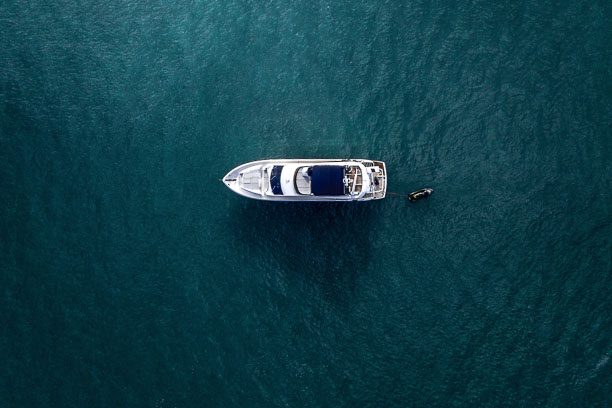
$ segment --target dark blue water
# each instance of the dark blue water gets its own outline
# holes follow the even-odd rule
[[[612,160],[612,5],[605,1],[415,2],[361,0],[353,2],[235,1],[231,2],[4,1],[0,9],[0,407],[210,407],[610,406],[612,385]],[[436,189],[433,197],[415,204],[393,197],[373,203],[301,205],[261,203],[238,197],[217,181],[231,168],[247,161],[278,157],[362,157],[386,161],[391,191],[408,192],[426,186]]]

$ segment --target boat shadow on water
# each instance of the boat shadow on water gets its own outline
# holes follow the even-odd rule
[[[371,223],[379,206],[373,203],[271,203],[247,200],[235,200],[230,211],[232,216],[229,222],[234,234],[236,249],[255,261],[255,268],[278,268],[285,274],[302,276],[317,283],[327,295],[332,296],[352,290],[357,274],[367,270],[370,264],[371,242]]]

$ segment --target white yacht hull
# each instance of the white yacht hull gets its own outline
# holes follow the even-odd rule
[[[326,202],[367,201],[385,198],[386,192],[386,170],[384,162],[379,161],[356,159],[270,159],[250,162],[240,165],[228,172],[222,180],[227,187],[238,194],[249,198],[266,201],[295,202]],[[337,173],[341,167],[345,169],[343,178],[345,193],[339,195],[337,181],[331,179],[332,185],[327,180],[320,180],[324,177],[339,177],[339,174],[328,176],[329,170],[333,173]],[[307,173],[310,168],[315,169],[315,174],[313,180]],[[323,176],[317,175],[322,172]]]

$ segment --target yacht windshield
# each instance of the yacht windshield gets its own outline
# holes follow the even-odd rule
[[[272,191],[274,195],[283,195],[283,192],[281,186],[281,173],[284,166],[274,166],[272,169],[270,177],[270,184]]]

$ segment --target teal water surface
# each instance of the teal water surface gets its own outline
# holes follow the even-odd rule
[[[603,1],[281,1],[4,1],[0,10],[0,407],[342,407],[611,406],[612,376],[612,244],[611,155],[612,149],[611,4]],[[395,197],[372,203],[300,205],[256,202],[237,196],[217,181],[232,167],[251,160],[285,157],[355,157],[385,160],[392,192],[408,192],[426,186],[436,190],[430,199],[413,204]]]

